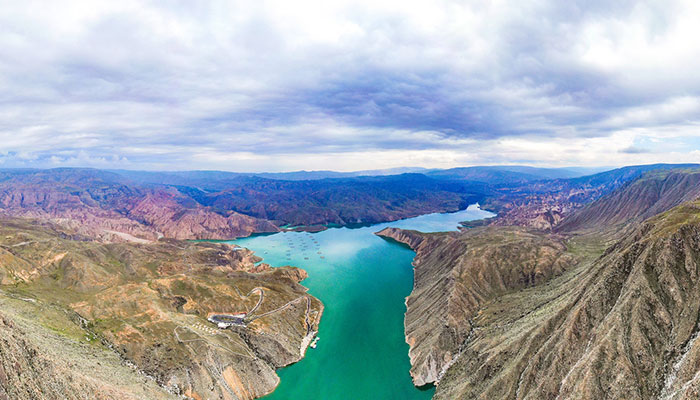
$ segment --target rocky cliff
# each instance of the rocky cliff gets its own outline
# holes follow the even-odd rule
[[[414,262],[416,273],[414,289],[407,301],[406,332],[411,349],[412,374],[416,384],[438,381],[435,399],[475,398],[552,399],[696,399],[700,392],[700,274],[700,202],[687,202],[635,225],[629,234],[608,247],[598,234],[563,237],[515,228],[497,227],[478,228],[460,233],[424,235],[393,230],[382,233],[399,241],[413,244],[417,254]]]
[[[609,248],[597,259],[585,262],[543,285],[506,294],[484,306],[474,321],[474,334],[465,344],[465,350],[441,380],[435,395],[436,399],[471,398],[648,399],[652,398],[679,399],[697,398],[700,342],[696,342],[700,312],[699,282],[700,240],[700,208],[697,202],[678,207],[639,226],[633,234]]]
[[[463,350],[463,344],[473,333],[473,320],[485,303],[508,291],[529,287],[543,282],[561,273],[574,264],[575,258],[566,251],[566,247],[560,237],[553,235],[539,235],[524,228],[504,228],[487,227],[470,230],[465,233],[440,233],[428,234],[391,228],[380,231],[376,234],[407,244],[417,253],[414,262],[414,288],[406,302],[407,306],[405,325],[406,340],[410,347],[411,374],[416,385],[421,386],[438,381]]]

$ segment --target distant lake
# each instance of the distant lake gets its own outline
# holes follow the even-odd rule
[[[386,227],[395,227],[430,232],[456,230],[461,221],[489,218],[495,215],[473,205],[465,210],[453,213],[430,214],[398,221],[357,228],[332,228],[318,233],[288,232],[239,239],[231,242],[250,249],[272,266],[294,265],[306,270],[310,277],[302,282],[312,294],[324,303],[325,309],[319,328],[319,340],[317,349],[309,348],[304,359],[294,365],[278,370],[281,380],[279,387],[265,399],[339,400],[414,399],[430,399],[435,389],[419,390],[413,386],[409,372],[408,346],[405,342],[403,322],[405,310],[405,297],[410,294],[413,282],[412,260],[415,253],[405,247],[377,237],[374,233]]]

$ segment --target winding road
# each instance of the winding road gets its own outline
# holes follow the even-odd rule
[[[308,316],[310,309],[310,304],[311,302],[309,296],[302,296],[290,301],[283,305],[273,310],[268,311],[262,314],[251,317],[249,313],[245,321],[251,322],[259,318],[281,311],[302,299],[306,299],[307,303],[306,320],[308,322]],[[308,328],[308,323],[307,324],[307,330]]]
[[[264,299],[264,292],[263,288],[259,287],[255,287],[250,291],[246,297],[246,298],[250,296],[255,292],[258,292],[259,296],[258,302],[256,304],[252,309],[248,311],[246,318],[254,313],[259,307],[262,303]]]

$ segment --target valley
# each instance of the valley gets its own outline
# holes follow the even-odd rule
[[[410,362],[403,332],[403,317],[406,310],[405,298],[410,292],[413,275],[411,266],[412,252],[404,246],[378,238],[374,232],[388,226],[421,229],[427,231],[455,231],[461,221],[488,217],[493,215],[474,206],[456,213],[430,214],[404,220],[361,227],[335,227],[318,233],[288,232],[244,238],[231,242],[253,250],[274,267],[288,264],[303,265],[309,276],[303,283],[312,294],[324,302],[325,310],[319,327],[317,347],[308,350],[304,360],[279,370],[280,386],[265,399],[316,399],[339,400],[347,399],[350,392],[353,399],[366,400],[381,398],[394,398],[422,400],[432,398],[433,388],[415,388],[408,373]]]
[[[350,391],[356,399],[550,398],[689,399],[697,397],[697,325],[700,303],[696,298],[700,246],[700,172],[692,165],[633,166],[582,177],[559,176],[557,172],[528,170],[463,169],[442,173],[290,180],[221,174],[209,182],[208,175],[124,174],[87,169],[11,171],[0,177],[0,356],[0,398],[81,398],[78,393],[94,392],[97,398],[185,398],[200,399],[308,398],[343,399]],[[465,203],[482,200],[486,210]],[[71,378],[56,379],[56,371]]]
[[[0,15],[0,400],[700,400],[700,78],[700,3],[689,0],[600,1],[436,1],[342,0],[320,1],[188,1],[2,1]]]

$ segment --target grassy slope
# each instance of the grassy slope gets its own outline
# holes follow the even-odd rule
[[[232,393],[241,398],[258,397],[272,390],[278,382],[274,369],[299,360],[299,345],[308,328],[305,324],[306,302],[299,301],[283,311],[254,321],[249,330],[214,332],[206,319],[208,313],[248,310],[256,303],[257,296],[245,296],[253,287],[264,287],[266,297],[260,312],[272,310],[292,300],[309,297],[313,315],[319,315],[322,307],[319,301],[306,294],[304,288],[296,282],[306,274],[291,267],[271,270],[253,264],[259,259],[246,250],[233,251],[226,245],[220,244],[167,241],[152,245],[108,244],[68,240],[49,227],[39,227],[22,219],[0,223],[0,281],[5,292],[70,312],[78,313],[87,320],[86,328],[163,385],[177,391],[209,397]]]
[[[91,332],[81,327],[75,315],[59,307],[0,293],[0,336],[3,341],[0,345],[0,377],[0,398],[7,399],[33,398],[38,399],[60,398],[67,399],[84,399],[88,392],[93,399],[173,399],[177,397],[165,391],[153,381],[122,362],[119,356],[100,342]]]

